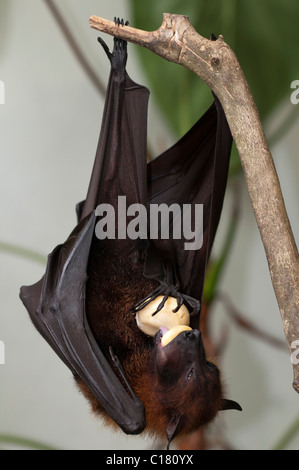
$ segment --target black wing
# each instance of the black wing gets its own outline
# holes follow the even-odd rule
[[[201,302],[206,268],[220,217],[226,188],[232,140],[231,134],[223,110],[216,97],[214,103],[202,117],[193,127],[179,142],[148,165],[148,204],[179,204],[181,210],[180,215],[184,213],[184,204],[188,205],[193,216],[195,212],[195,206],[202,204],[203,212],[202,224],[196,227],[193,219],[190,234],[194,232],[198,234],[202,233],[202,243],[199,249],[187,249],[190,240],[184,236],[183,229],[181,238],[175,239],[172,235],[172,225],[169,234],[169,239],[161,240],[151,240],[156,252],[163,252],[165,257],[173,264],[173,268],[178,281],[180,292]],[[155,277],[162,282],[169,273],[159,262],[159,256],[152,257],[149,254],[145,274],[150,277]]]
[[[101,130],[93,169],[86,199],[82,204],[82,212],[81,217],[85,217],[101,203],[108,203],[117,208],[118,197],[123,195],[127,197],[127,206],[137,203],[146,205],[147,193],[146,182],[147,160],[147,110],[149,94],[148,89],[135,83],[128,75],[125,68],[127,55],[126,48],[126,41],[114,38],[114,49],[111,55],[104,42],[99,38],[111,62],[111,71],[107,90]]]
[[[145,426],[144,408],[142,403],[136,396],[128,384],[116,357],[111,351],[111,359],[126,383],[126,389],[114,373],[93,337],[86,319],[85,308],[85,293],[88,261],[95,228],[95,208],[102,202],[115,204],[119,195],[129,195],[128,204],[146,201],[146,124],[148,91],[131,80],[125,71],[126,57],[126,43],[115,38],[115,46],[112,54],[105,48],[111,62],[111,69],[100,137],[90,184],[86,200],[77,206],[77,215],[80,222],[64,244],[57,247],[49,257],[45,276],[35,285],[21,288],[21,298],[26,307],[35,326],[58,355],[76,376],[80,377],[106,411],[124,432],[132,434],[140,433]],[[139,166],[134,162],[141,157],[145,157]]]
[[[93,211],[89,216],[80,223],[64,244],[56,247],[49,257],[45,275],[41,281],[31,287],[21,287],[21,298],[27,309],[34,324],[38,330],[65,364],[70,368],[74,375],[80,377],[111,417],[121,428],[124,432],[133,434],[141,432],[145,425],[143,404],[133,393],[130,388],[129,394],[117,377],[98,346],[89,328],[85,313],[85,294],[86,272],[91,242],[94,233],[95,215]]]

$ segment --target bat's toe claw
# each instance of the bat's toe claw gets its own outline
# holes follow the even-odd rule
[[[153,301],[159,296],[163,296],[163,298],[152,315],[155,316],[158,312],[162,310],[166,302],[169,297],[174,297],[177,301],[177,305],[173,312],[175,313],[185,304],[189,311],[190,317],[195,316],[199,314],[201,305],[199,301],[182,293],[178,291],[177,286],[169,285],[165,283],[161,283],[156,289],[144,298],[136,303],[132,308],[133,313],[135,314],[144,308]]]
[[[98,37],[98,41],[102,46],[111,64],[111,65],[114,70],[124,70],[126,65],[127,57],[127,41],[114,36],[114,45],[112,53],[110,51],[107,45],[104,40],[100,37]],[[128,21],[124,22],[124,20],[118,17],[114,17],[114,22],[117,27],[124,26],[130,25]]]
[[[134,314],[141,310],[145,307],[152,301],[156,299],[160,293],[159,287],[145,297],[133,305],[132,310],[134,313]]]
[[[191,311],[188,313],[190,313],[190,317],[194,317],[198,315],[200,313],[201,307],[201,303],[195,299],[192,299],[192,302],[187,302],[189,305],[189,309],[191,306]]]
[[[177,293],[177,307],[172,311],[175,313],[181,308],[184,302],[183,296],[178,292]]]
[[[100,43],[104,50],[109,60],[111,61],[112,54],[111,53],[105,41],[100,37],[97,38],[97,39],[99,43]]]
[[[119,26],[117,27],[121,26],[125,26],[123,25],[127,26],[129,25],[129,21],[124,22],[124,21],[123,17],[121,20],[119,17],[114,17],[114,21],[115,25]]]

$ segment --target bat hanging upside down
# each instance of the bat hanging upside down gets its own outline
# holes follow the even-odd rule
[[[168,439],[168,444],[177,436],[186,435],[212,420],[221,409],[241,409],[237,402],[224,398],[218,368],[206,358],[199,328],[199,318],[206,267],[219,220],[226,186],[232,139],[222,108],[216,97],[210,108],[178,143],[147,165],[147,118],[148,90],[132,81],[126,72],[127,42],[115,38],[113,52],[99,39],[111,63],[111,69],[99,141],[86,200],[77,205],[78,224],[64,244],[57,246],[49,256],[45,274],[40,281],[30,287],[22,287],[20,296],[36,328],[72,372],[79,387],[90,401],[93,411],[103,416],[108,423],[117,424],[126,434],[138,434],[145,430]],[[189,221],[192,234],[199,230],[197,217],[187,217],[202,206],[201,247],[192,247],[186,229],[177,237],[178,229]],[[160,208],[162,215],[162,226],[167,215],[168,237],[156,236],[152,208]],[[165,213],[165,208],[174,210]],[[161,225],[156,232],[161,234]],[[177,217],[184,214],[180,222]]]

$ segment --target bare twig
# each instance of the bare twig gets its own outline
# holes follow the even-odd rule
[[[1,241],[0,242],[0,251],[9,254],[22,257],[26,259],[40,263],[44,265],[46,265],[47,259],[47,257],[40,253],[30,249],[20,246],[5,242]]]
[[[285,342],[273,336],[266,331],[264,331],[256,326],[256,325],[242,314],[235,306],[229,298],[227,294],[218,291],[217,298],[223,303],[226,310],[229,315],[236,324],[254,337],[258,338],[272,346],[283,350],[287,350]]]
[[[299,294],[298,290],[299,270],[299,260],[297,248],[291,229],[275,167],[267,143],[254,100],[237,58],[221,36],[215,41],[210,41],[196,32],[186,16],[176,15],[165,13],[161,27],[157,30],[150,33],[127,26],[118,26],[113,22],[92,16],[90,22],[91,27],[150,49],[155,53],[170,61],[177,63],[192,71],[202,78],[218,97],[223,107],[240,156],[253,208],[267,257],[272,282],[280,310],[285,333],[290,352],[292,352],[292,342],[299,339]],[[299,393],[299,364],[293,364],[294,381],[293,388]]]
[[[44,0],[66,40],[70,47],[74,55],[83,69],[86,73],[100,94],[104,96],[106,91],[106,87],[103,84],[86,59],[84,54],[81,50],[76,40],[63,17],[58,8],[53,0]]]

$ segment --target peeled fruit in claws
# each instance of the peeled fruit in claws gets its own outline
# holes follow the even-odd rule
[[[172,311],[177,308],[177,299],[172,297],[168,297],[163,308],[153,316],[153,314],[163,299],[163,295],[158,297],[141,310],[136,315],[136,322],[141,331],[150,336],[154,336],[159,330],[161,326],[169,330],[175,326],[181,325],[185,326],[189,326],[190,320],[189,312],[185,305],[182,305],[176,313]]]

